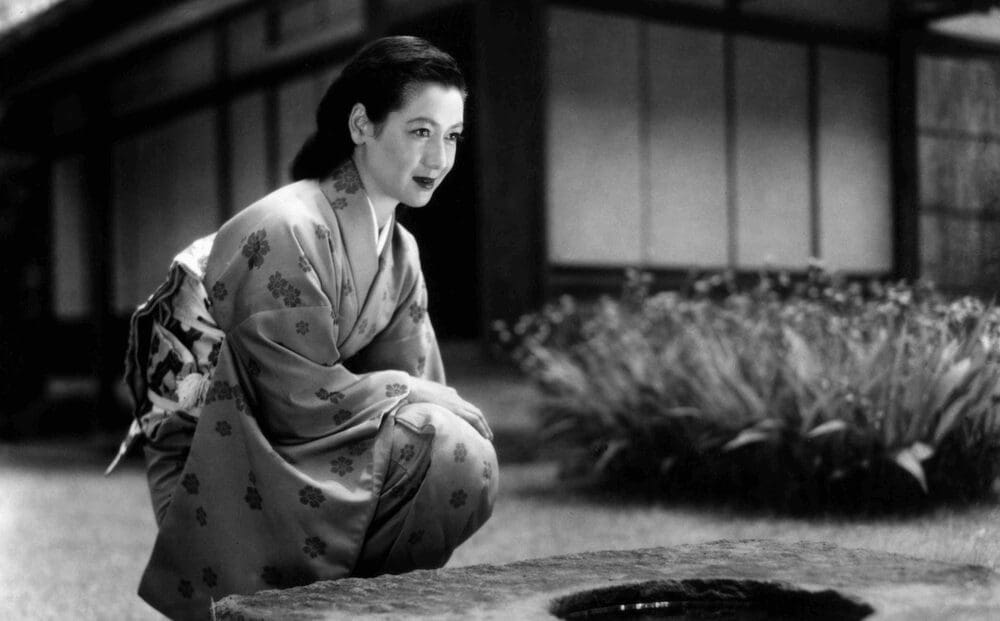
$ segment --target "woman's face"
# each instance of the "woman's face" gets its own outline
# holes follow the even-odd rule
[[[376,187],[366,189],[373,199],[385,197],[412,207],[425,205],[454,164],[458,142],[463,129],[464,115],[464,97],[458,89],[435,84],[419,85],[401,109],[390,112],[378,131],[368,132],[358,154],[371,182]]]

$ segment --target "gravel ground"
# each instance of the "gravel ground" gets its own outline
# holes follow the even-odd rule
[[[451,380],[463,395],[484,407],[499,438],[507,438],[501,447],[501,493],[492,519],[452,557],[451,566],[504,562],[570,552],[674,545],[728,538],[758,538],[792,541],[808,539],[1000,568],[1000,508],[996,505],[941,511],[920,517],[873,520],[818,519],[808,520],[745,514],[697,507],[629,502],[622,498],[599,498],[561,487],[553,464],[543,461],[517,463],[503,455],[524,457],[513,439],[530,437],[531,389],[508,372],[491,368],[486,372],[462,364],[452,366]],[[101,475],[114,446],[109,437],[83,440],[0,445],[0,619],[153,619],[160,618],[134,594],[156,532],[142,470],[136,459],[107,479]]]

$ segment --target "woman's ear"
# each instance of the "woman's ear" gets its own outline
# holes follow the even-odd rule
[[[349,129],[352,140],[356,146],[363,143],[365,138],[372,135],[372,125],[367,115],[364,105],[360,103],[355,103],[349,115]]]

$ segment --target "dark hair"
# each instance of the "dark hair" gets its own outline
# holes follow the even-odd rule
[[[410,36],[396,36],[377,39],[361,48],[328,88],[320,103],[316,113],[316,129],[299,151],[290,167],[293,180],[325,177],[353,153],[354,146],[348,126],[348,118],[355,103],[363,104],[369,119],[377,125],[383,122],[391,111],[401,109],[417,86],[430,83],[457,88],[465,97],[466,89],[464,78],[454,58],[421,38]]]

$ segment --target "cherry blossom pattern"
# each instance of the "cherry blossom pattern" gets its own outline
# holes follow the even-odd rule
[[[252,485],[246,488],[246,492],[244,499],[248,505],[252,510],[262,510],[262,498],[258,489]]]
[[[190,600],[193,596],[194,590],[193,586],[189,580],[181,579],[178,586],[178,592],[185,598]]]
[[[407,543],[412,546],[417,544],[421,542],[425,533],[425,531],[421,529],[421,530],[412,531],[407,539]]]
[[[218,582],[218,578],[217,574],[213,571],[211,567],[206,567],[203,569],[202,576],[203,582],[210,588],[214,588]]]
[[[406,444],[401,448],[400,453],[400,461],[405,462],[409,462],[414,456],[415,452],[415,448],[413,444]]]
[[[197,476],[193,473],[187,473],[182,480],[182,485],[188,493],[194,495],[198,494],[200,484]]]
[[[325,226],[315,222],[314,228],[316,237],[321,241],[328,240],[331,236],[331,232],[329,228]]]
[[[301,335],[305,335],[310,331],[310,327],[307,321],[302,320],[296,323],[296,332]]]
[[[467,448],[464,443],[459,443],[455,446],[454,453],[454,461],[457,463],[464,463],[468,452]]]
[[[228,291],[223,281],[218,281],[212,286],[211,293],[211,297],[213,301],[220,302],[224,301],[228,295]]]
[[[415,324],[419,324],[423,319],[425,315],[426,311],[426,307],[421,306],[418,302],[414,301],[409,305],[408,309],[411,319]]]
[[[215,380],[208,389],[205,394],[204,403],[206,405],[210,404],[218,400],[225,400],[233,398],[233,392],[229,384],[223,380]]]
[[[461,489],[453,491],[449,503],[452,507],[457,509],[465,505],[467,498],[467,493]]]
[[[313,558],[325,554],[326,548],[326,544],[323,540],[316,536],[312,536],[306,538],[302,549],[304,553]]]
[[[368,318],[363,318],[359,323],[357,329],[357,333],[363,336],[367,330],[369,323]]]
[[[246,406],[243,390],[239,385],[231,385],[231,392],[235,407],[238,411],[250,414]]]
[[[251,358],[247,361],[247,370],[250,376],[255,378],[259,376],[261,372],[261,368],[259,363],[255,359]]]
[[[394,383],[395,384],[389,384],[386,386],[385,393],[386,397],[392,398],[406,395],[408,391],[407,385]]]
[[[207,514],[205,510],[202,506],[198,506],[195,512],[195,517],[200,526],[207,526]]]
[[[299,491],[299,497],[301,504],[309,506],[313,508],[318,508],[326,499],[321,490],[313,486],[307,485]]]
[[[331,201],[331,207],[336,210],[344,210],[347,206],[347,199],[343,197],[339,197]]]
[[[357,457],[362,455],[370,449],[371,445],[371,441],[365,440],[364,441],[360,441],[353,444],[348,448],[348,453],[353,456]]]
[[[342,289],[342,294],[346,296],[353,294],[353,287],[349,277],[345,275],[342,281],[343,282]]]
[[[352,162],[347,161],[335,171],[333,175],[334,187],[338,192],[343,192],[347,194],[356,194],[361,188],[361,181],[357,171]]]
[[[232,426],[228,421],[222,420],[216,423],[215,430],[220,436],[225,437],[229,436],[232,432]]]
[[[298,264],[300,268],[303,272],[308,273],[312,271],[312,267],[307,258],[303,255],[299,255],[298,260]]]
[[[488,481],[492,478],[493,470],[492,464],[490,462],[483,460],[484,467],[482,473],[483,478]]]
[[[277,587],[281,585],[282,581],[282,574],[280,570],[273,566],[263,566],[261,573],[261,579],[266,585]]]
[[[336,473],[338,476],[343,477],[354,470],[353,465],[353,460],[344,456],[340,456],[331,462],[331,472]]]
[[[334,414],[333,419],[334,423],[339,426],[351,418],[353,414],[351,411],[344,409],[340,409]]]
[[[416,376],[421,377],[425,373],[427,359],[426,356],[420,356],[417,361],[415,369]]]
[[[269,253],[270,249],[269,243],[266,239],[267,235],[266,230],[262,229],[250,234],[242,250],[242,255],[248,259],[248,266],[250,270],[257,268],[263,265],[265,255]]]
[[[330,402],[332,404],[336,404],[343,400],[345,396],[343,393],[338,391],[330,392],[323,388],[317,390],[315,394],[319,399]]]
[[[301,291],[282,276],[280,272],[277,271],[269,277],[267,289],[275,299],[281,298],[283,303],[287,307],[296,307],[301,306]]]

